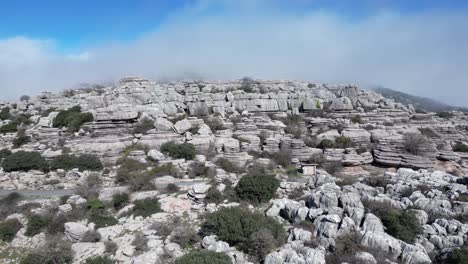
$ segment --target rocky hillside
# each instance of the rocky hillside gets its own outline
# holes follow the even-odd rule
[[[0,106],[0,180],[1,184],[0,217],[0,263],[178,263],[263,263],[268,264],[301,263],[466,263],[468,247],[468,178],[463,177],[468,169],[468,116],[460,112],[418,114],[413,106],[398,103],[375,92],[362,90],[352,85],[333,85],[288,81],[260,81],[247,79],[231,81],[155,83],[141,78],[123,78],[116,87],[96,87],[66,91],[60,94],[46,93]]]

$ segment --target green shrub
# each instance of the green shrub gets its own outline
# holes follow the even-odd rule
[[[17,125],[13,123],[9,123],[9,124],[4,125],[0,127],[0,133],[4,134],[9,133],[16,133],[18,129],[17,130]]]
[[[154,177],[162,176],[166,176],[168,175],[176,177],[178,176],[178,172],[176,167],[171,163],[164,163],[164,164],[157,166],[152,169],[148,172],[148,174]]]
[[[86,259],[86,260],[84,264],[111,264],[116,263],[113,260],[106,256],[96,256],[98,257],[93,257]]]
[[[456,143],[453,147],[453,151],[458,152],[468,152],[468,145],[466,145],[461,142],[456,142]]]
[[[91,222],[95,224],[96,229],[104,227],[112,226],[117,224],[118,222],[115,218],[105,211],[101,209],[102,210],[91,210],[88,219]]]
[[[266,158],[272,159],[277,165],[281,165],[284,169],[285,168],[291,165],[291,155],[290,151],[284,150],[281,151],[273,153],[267,153],[264,155],[262,155]]]
[[[352,122],[357,124],[361,124],[363,122],[361,116],[359,115],[357,115],[352,118],[351,119]]]
[[[87,122],[92,122],[94,119],[92,113],[81,113],[81,106],[76,106],[66,110],[60,111],[53,121],[53,126],[58,128],[63,127],[67,127],[70,132],[74,132],[78,131],[83,124]]]
[[[318,148],[325,149],[331,148],[335,148],[335,142],[331,141],[333,140],[326,139],[324,139],[319,143]]]
[[[219,130],[220,130],[224,129],[224,125],[221,119],[217,117],[213,118],[204,118],[204,123],[209,126],[211,131],[214,133]]]
[[[468,263],[468,245],[466,242],[462,247],[454,249],[453,251],[448,254],[447,259],[444,260],[439,263],[454,264],[464,264]]]
[[[183,256],[176,259],[175,264],[231,264],[232,262],[230,258],[225,253],[221,253],[210,251],[193,251]]]
[[[247,175],[242,177],[239,182],[235,188],[236,193],[238,197],[242,200],[250,202],[255,204],[268,202],[274,195],[279,186],[279,180],[272,175],[264,174],[256,174],[252,175]]]
[[[105,207],[104,203],[100,200],[97,198],[92,197],[87,200],[87,208],[90,210],[104,209]]]
[[[1,149],[0,152],[0,162],[5,158],[11,155],[13,153],[10,150],[6,149]]]
[[[453,117],[454,115],[453,113],[449,112],[437,112],[436,115],[441,118],[449,119]]]
[[[127,205],[129,201],[129,197],[128,193],[117,193],[112,196],[112,204],[115,209],[118,210],[122,209],[123,207]]]
[[[350,138],[348,137],[342,136],[335,138],[335,147],[338,148],[348,148],[353,147],[353,144]]]
[[[46,245],[29,253],[21,260],[20,264],[71,264],[73,260],[73,252],[71,249],[70,244],[60,240],[56,239],[52,241],[47,240]]]
[[[37,170],[48,171],[48,165],[44,158],[37,152],[18,151],[18,152],[12,154],[4,159],[2,163],[3,168],[6,172],[17,171],[22,171]]]
[[[267,233],[273,238],[273,242],[268,250],[263,250],[263,252],[270,252],[285,243],[286,233],[282,225],[274,219],[259,213],[255,213],[243,208],[237,207],[231,207],[229,208],[223,208],[216,212],[208,215],[202,227],[203,234],[216,234],[220,240],[225,241],[231,245],[237,247],[247,253],[254,254],[256,253],[256,249],[251,247],[252,244],[257,244],[258,241],[253,234],[260,232]],[[264,256],[256,256],[260,259]]]
[[[412,244],[417,235],[421,232],[421,228],[416,217],[414,213],[410,211],[400,211],[392,210],[394,211],[389,211],[381,216],[382,222],[386,228],[386,232],[394,237],[404,241]]]
[[[47,227],[51,220],[51,219],[45,216],[40,215],[36,214],[32,214],[28,219],[27,229],[26,230],[25,235],[31,237],[41,232]]]
[[[88,154],[78,156],[72,155],[65,154],[54,157],[50,164],[51,169],[55,170],[58,169],[70,170],[71,169],[77,168],[81,171],[89,170],[90,171],[97,171],[103,169],[103,165],[98,157],[94,155],[86,155]]]
[[[0,120],[6,120],[11,118],[10,109],[9,107],[7,107],[3,108],[0,112]]]
[[[213,187],[211,187],[208,191],[204,199],[205,202],[208,203],[212,203],[219,204],[223,202],[224,198],[222,193],[217,189]]]
[[[13,147],[14,148],[18,148],[30,142],[31,142],[31,137],[23,134],[20,134],[18,131],[18,136],[12,141]]]
[[[169,193],[175,193],[180,191],[180,187],[177,185],[173,183],[169,183],[166,187],[166,191]]]
[[[138,216],[147,217],[159,212],[161,212],[161,210],[159,202],[157,199],[147,198],[148,199],[139,200],[134,202],[135,207],[133,208],[133,212],[134,216]]]
[[[117,174],[116,179],[117,183],[129,184],[133,190],[141,190],[148,189],[153,187],[151,180],[154,176],[150,172],[146,171],[148,165],[132,159],[126,158],[122,163],[117,170]]]
[[[16,234],[22,227],[21,223],[16,219],[11,219],[0,222],[0,239],[1,241],[10,242],[12,241]]]
[[[204,164],[200,162],[196,161],[194,161],[189,165],[189,169],[188,174],[190,178],[207,177],[213,177],[217,174],[216,173],[213,168],[208,167]]]
[[[178,159],[182,159],[193,160],[196,154],[195,148],[192,144],[188,143],[177,144],[173,142],[167,142],[163,144],[162,144],[160,149],[163,153],[167,154],[173,158]]]
[[[144,119],[137,123],[137,124],[133,131],[134,134],[147,134],[148,131],[154,128],[154,123],[151,119],[147,118],[144,118]]]
[[[220,158],[216,160],[216,165],[217,165],[223,169],[225,171],[229,173],[239,173],[243,172],[243,169],[237,166],[229,160],[225,158]]]

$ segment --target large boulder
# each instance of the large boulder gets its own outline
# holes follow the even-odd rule
[[[73,242],[77,242],[80,241],[89,230],[89,228],[84,225],[80,223],[72,222],[68,222],[64,224],[65,232],[64,230],[65,235],[69,240]]]

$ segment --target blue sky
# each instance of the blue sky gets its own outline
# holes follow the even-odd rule
[[[176,78],[188,74],[215,79],[240,78],[247,75],[260,78],[313,80],[319,82],[355,82],[364,86],[379,85],[430,97],[460,105],[468,105],[463,99],[468,97],[467,77],[468,63],[463,58],[468,57],[468,1],[404,0],[186,0],[151,1],[147,0],[81,1],[45,0],[3,0],[0,13],[0,89],[7,91],[0,96],[8,99],[17,97],[19,93],[35,94],[44,90],[56,91],[68,88],[80,82],[113,81],[125,75],[139,75],[149,78]]]

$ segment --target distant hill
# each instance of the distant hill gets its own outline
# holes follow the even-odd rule
[[[452,106],[438,101],[433,99],[417,96],[402,92],[387,88],[379,87],[370,89],[381,94],[385,97],[394,99],[397,102],[404,104],[412,104],[417,109],[431,112],[452,111],[459,111],[468,112],[468,108]]]

